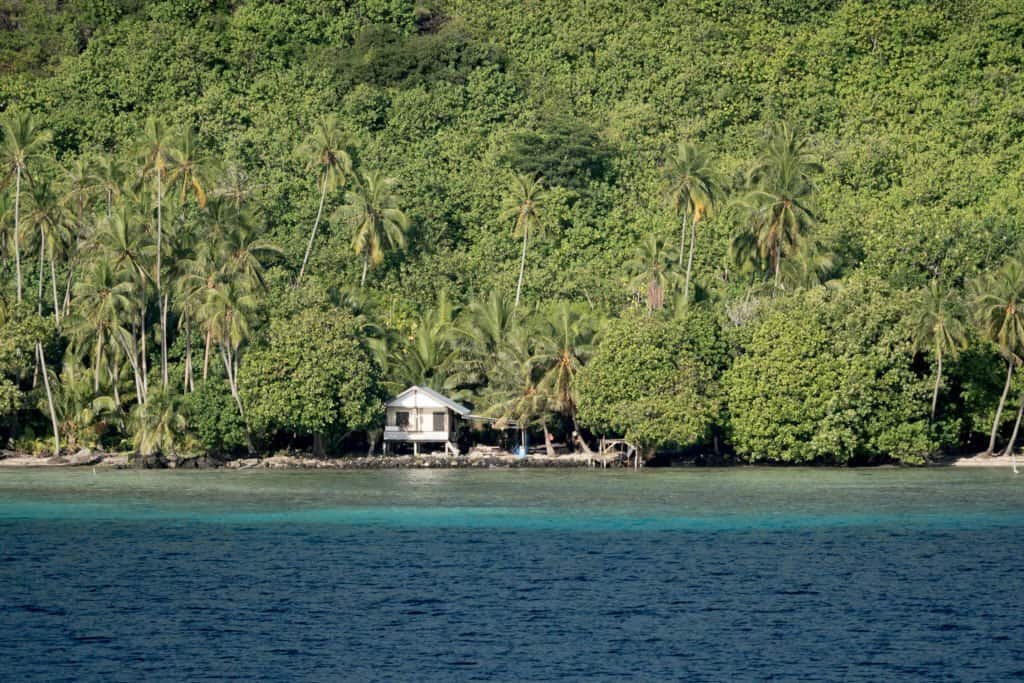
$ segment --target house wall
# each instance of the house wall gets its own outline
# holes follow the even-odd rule
[[[384,439],[388,441],[445,441],[454,440],[454,417],[450,410],[431,408],[409,408],[388,406],[387,411]],[[409,412],[409,425],[405,428],[400,428],[397,423],[398,412]],[[434,430],[434,413],[445,415],[443,430]]]

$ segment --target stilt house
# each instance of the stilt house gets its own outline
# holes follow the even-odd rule
[[[386,403],[386,420],[383,437],[385,455],[387,452],[389,443],[409,442],[413,444],[414,454],[418,454],[420,444],[443,444],[446,451],[458,454],[456,443],[457,433],[457,421],[469,415],[471,411],[466,407],[429,388],[418,386],[412,386],[399,394]]]

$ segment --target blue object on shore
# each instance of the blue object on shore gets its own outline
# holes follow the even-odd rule
[[[525,458],[527,454],[526,449],[523,445],[519,445],[514,449],[513,453],[516,457],[521,458]]]

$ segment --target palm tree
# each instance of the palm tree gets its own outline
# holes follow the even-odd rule
[[[777,285],[780,278],[780,264],[782,257],[797,252],[803,238],[815,222],[816,207],[813,200],[816,189],[813,177],[822,172],[822,166],[812,159],[806,139],[800,137],[788,124],[782,123],[774,127],[760,161],[749,173],[747,181],[749,190],[741,202],[748,212],[750,231],[759,256],[766,260]]]
[[[116,272],[105,259],[99,259],[93,263],[91,270],[74,285],[75,314],[68,324],[73,338],[94,338],[94,352],[92,356],[94,391],[98,392],[100,387],[102,361],[106,356],[106,345],[123,332],[126,313],[132,309],[135,286],[126,274]]]
[[[944,357],[954,358],[966,343],[966,335],[961,304],[954,290],[940,287],[936,280],[932,280],[928,287],[918,294],[915,309],[912,315],[914,352],[928,348],[933,350],[936,362],[936,373],[931,406],[930,420],[934,421],[942,375]]]
[[[198,311],[200,321],[218,345],[227,376],[231,392],[243,422],[247,423],[246,415],[238,387],[238,371],[240,360],[240,348],[249,337],[258,304],[252,293],[253,283],[241,275],[218,282],[214,287],[207,290],[205,298]],[[249,451],[253,451],[251,440],[246,426]]]
[[[514,335],[500,352],[497,359],[495,376],[485,398],[491,399],[486,414],[497,418],[496,427],[503,428],[511,425],[520,428],[525,447],[525,435],[531,425],[539,423],[543,427],[545,446],[550,457],[554,455],[548,425],[553,397],[549,390],[542,382],[543,372],[525,334],[519,333]]]
[[[363,263],[360,287],[364,286],[370,264],[379,264],[383,259],[385,249],[405,248],[405,234],[409,227],[409,220],[399,207],[393,189],[397,181],[393,178],[384,176],[379,171],[368,171],[355,174],[353,188],[345,193],[345,204],[337,209],[332,219],[345,223],[353,229],[352,246],[354,252],[362,257]]]
[[[442,294],[434,308],[423,315],[418,322],[415,331],[404,348],[397,349],[389,366],[390,388],[399,390],[413,384],[429,387],[442,392],[453,388],[454,379],[448,373],[457,354],[455,321],[456,311],[446,296]]]
[[[779,282],[781,287],[795,290],[812,288],[821,284],[823,280],[836,266],[835,256],[810,238],[803,238],[794,254],[782,263],[780,269]]]
[[[213,162],[203,153],[198,141],[196,131],[188,127],[184,132],[173,141],[167,152],[167,172],[168,182],[177,184],[180,188],[180,200],[183,206],[187,197],[191,194],[200,208],[205,208],[207,201],[207,188],[213,172]]]
[[[156,200],[157,235],[155,249],[155,283],[160,317],[161,369],[162,382],[165,389],[168,381],[167,338],[166,329],[167,303],[162,284],[162,257],[164,249],[164,233],[162,220],[165,188],[170,179],[169,175],[173,161],[172,153],[174,141],[171,131],[158,119],[151,116],[146,121],[144,133],[136,146],[141,163],[142,178],[149,177],[154,181]]]
[[[58,299],[56,280],[56,259],[58,254],[63,254],[69,245],[71,237],[63,207],[59,203],[50,183],[46,178],[38,178],[30,187],[27,219],[30,225],[37,228],[39,236],[38,311],[42,315],[42,293],[45,280],[43,266],[48,257],[51,280],[55,322],[59,325],[61,309]]]
[[[534,356],[543,375],[540,380],[539,386],[549,395],[551,408],[569,417],[577,432],[576,415],[575,382],[578,372],[593,353],[596,330],[589,310],[566,302],[560,302],[549,309],[539,328],[535,343]]]
[[[14,207],[14,239],[17,291],[17,302],[21,302],[23,298],[23,283],[20,256],[20,202],[22,178],[32,179],[27,170],[31,159],[41,156],[42,151],[52,138],[52,132],[39,127],[28,112],[8,112],[0,121],[0,128],[3,132],[3,139],[0,143],[0,162],[5,166],[4,184],[8,183],[13,175],[15,184]]]
[[[96,161],[94,171],[98,190],[105,199],[107,217],[111,216],[113,212],[113,204],[115,199],[122,195],[127,177],[122,160],[118,157],[112,156],[101,156]]]
[[[515,313],[515,309],[510,298],[492,290],[486,299],[478,299],[469,303],[455,331],[463,351],[457,359],[457,383],[462,386],[479,387],[486,384],[489,369],[493,367],[498,352],[508,341],[518,325]]]
[[[52,424],[54,443],[54,456],[59,455],[61,449],[60,445],[59,424],[56,411],[53,393],[50,381],[50,371],[48,370],[44,352],[42,342],[37,340],[35,347],[38,362],[42,372],[47,402]]]
[[[99,220],[91,245],[105,257],[115,272],[132,284],[131,306],[124,310],[124,321],[133,321],[113,336],[125,353],[135,375],[137,400],[145,402],[148,391],[148,376],[146,342],[147,337],[146,316],[149,284],[151,280],[150,267],[155,249],[146,232],[142,230],[138,211],[122,203],[111,217]]]
[[[344,184],[345,178],[352,170],[352,160],[346,149],[348,141],[340,126],[337,115],[330,115],[318,121],[311,133],[298,149],[298,153],[309,160],[309,165],[318,168],[321,176],[319,205],[301,267],[295,283],[298,287],[306,268],[323,210],[328,191]]]
[[[542,176],[535,177],[528,174],[521,174],[514,177],[502,206],[503,210],[500,221],[514,220],[513,229],[513,237],[521,236],[523,240],[520,269],[516,291],[514,306],[518,308],[525,268],[526,249],[530,233],[539,233],[543,228],[544,206],[545,193]]]
[[[87,220],[86,210],[98,195],[101,189],[101,182],[95,171],[96,165],[82,155],[73,160],[65,167],[64,171],[60,201],[65,210],[73,217],[73,237],[74,249],[69,250],[66,264],[67,270],[62,308],[62,313],[65,317],[69,311],[72,289],[72,282],[77,260],[82,242],[88,238],[88,232],[91,226],[91,221]]]
[[[223,199],[236,209],[240,209],[248,203],[254,190],[247,173],[239,164],[230,163],[219,178],[213,191],[213,195]]]
[[[986,455],[994,453],[998,430],[1015,366],[1021,362],[1021,354],[1024,347],[1024,263],[1018,258],[1011,257],[1007,259],[994,275],[980,278],[973,283],[975,315],[983,334],[998,348],[1000,353],[1007,361],[1007,371],[1005,384],[995,416]]]
[[[168,390],[154,391],[148,403],[136,405],[132,410],[131,419],[134,444],[139,455],[146,456],[158,453],[165,454],[174,452],[187,428],[181,397]]]
[[[639,246],[631,259],[624,264],[627,273],[633,275],[632,285],[646,292],[647,309],[649,313],[663,308],[665,292],[675,275],[671,270],[671,260],[666,239],[654,234],[649,234]]]
[[[683,296],[685,301],[688,297],[694,251],[697,224],[713,210],[721,192],[721,182],[705,151],[699,147],[681,140],[674,153],[667,158],[662,173],[669,205],[676,217],[681,219],[681,231],[679,257],[679,266],[682,267],[688,218],[690,225],[690,247],[688,255]]]

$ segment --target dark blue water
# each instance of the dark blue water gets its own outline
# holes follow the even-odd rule
[[[459,472],[273,473],[0,472],[0,680],[622,680],[1024,680],[1024,499],[1021,479],[1004,472],[937,471],[729,470],[713,472]]]

